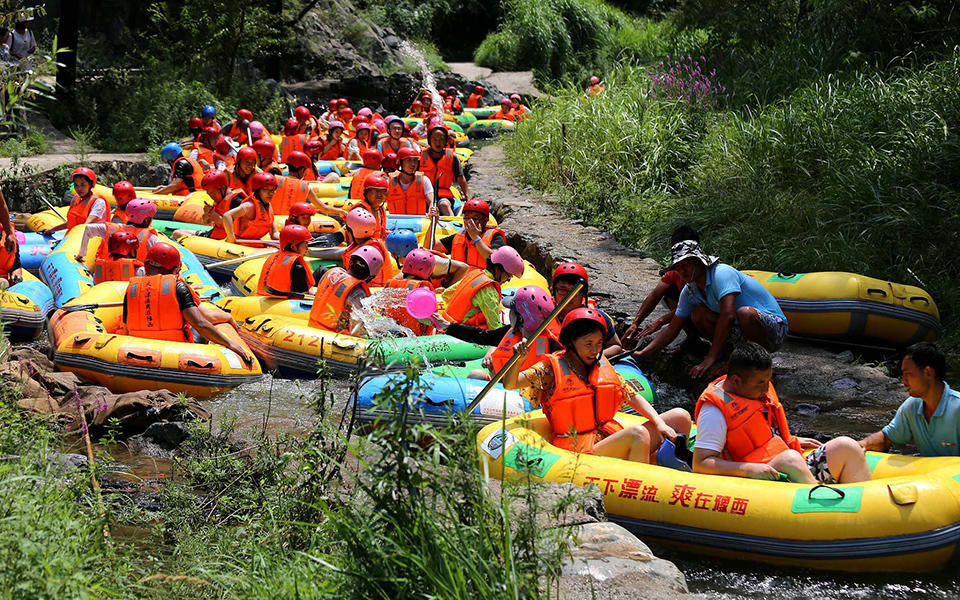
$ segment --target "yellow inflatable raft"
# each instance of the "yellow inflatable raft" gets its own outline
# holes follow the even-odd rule
[[[198,224],[202,223],[204,205],[213,203],[212,199],[204,192],[198,192],[186,197],[173,214],[172,219],[176,221]],[[332,198],[345,198],[349,191],[351,178],[347,178],[338,183],[331,183],[309,182],[309,186],[322,201],[329,203]],[[324,223],[332,218],[322,215],[317,215],[321,219],[314,219],[320,223]]]
[[[940,569],[951,559],[960,540],[960,457],[923,458],[868,452],[873,481],[827,487],[690,473],[606,457],[577,454],[549,445],[550,426],[540,410],[507,420],[504,433],[500,421],[486,426],[478,435],[479,451],[486,470],[497,479],[528,474],[539,480],[599,486],[608,515],[641,537],[691,551],[737,559],[829,570],[918,572]],[[620,413],[616,419],[625,426],[641,424],[644,418]]]
[[[112,333],[121,330],[122,307],[101,307],[93,310],[69,312],[58,310],[50,320],[50,333],[54,364],[61,370],[73,372],[119,393],[142,390],[164,389],[197,397],[206,397],[227,391],[241,384],[255,381],[262,376],[258,362],[249,367],[231,350],[215,344],[185,343],[153,340]],[[106,282],[93,287],[67,305],[98,304],[122,301],[127,287],[127,282]],[[242,339],[230,324],[219,324],[216,328],[227,337],[242,344]]]
[[[45,284],[32,274],[22,269],[23,280],[6,290],[0,292],[0,320],[3,324],[3,331],[15,340],[32,340],[39,336],[46,324],[47,315],[54,309],[54,303],[53,294]]]
[[[182,203],[192,198],[202,203],[201,197],[210,201],[206,193],[202,191],[195,192],[187,196],[166,195],[156,194],[144,188],[136,188],[138,197],[142,197],[154,201],[158,209],[155,219],[172,219]],[[58,214],[49,209],[36,213],[27,218],[25,224],[32,231],[42,231],[46,229],[63,223],[70,206],[62,206],[57,209]],[[116,207],[116,202],[112,193],[112,188],[99,184],[94,187],[94,192],[102,196],[110,203],[111,207]]]
[[[940,330],[939,312],[933,298],[921,288],[891,282],[845,272],[777,273],[762,271],[743,271],[758,280],[776,298],[787,318],[791,335],[846,342],[901,347],[920,341],[934,341]]]

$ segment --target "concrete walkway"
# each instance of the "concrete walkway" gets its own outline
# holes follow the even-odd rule
[[[539,97],[542,93],[536,88],[532,71],[502,72],[495,72],[488,68],[479,66],[474,63],[469,62],[455,63],[457,62],[447,63],[451,71],[465,78],[480,81],[487,81],[494,85],[504,93],[517,93],[529,97]]]

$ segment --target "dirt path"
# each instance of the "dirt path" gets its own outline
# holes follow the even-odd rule
[[[517,93],[530,97],[537,97],[542,94],[535,86],[534,79],[532,71],[504,72],[495,72],[488,68],[479,66],[471,62],[462,63],[447,63],[451,71],[467,79],[481,81],[488,81],[504,93]]]
[[[549,274],[560,261],[573,260],[585,265],[590,274],[590,294],[615,321],[621,331],[632,319],[641,302],[660,280],[660,264],[622,246],[609,234],[564,217],[554,198],[519,185],[508,171],[502,145],[486,145],[471,157],[472,178],[470,184],[472,193],[491,202],[510,243],[543,272]],[[775,385],[788,410],[792,426],[800,435],[825,434],[829,437],[839,434],[867,434],[885,425],[906,396],[903,386],[883,369],[872,365],[839,347],[828,348],[790,341],[774,355]],[[707,382],[691,380],[685,371],[692,364],[680,359],[649,366],[661,400],[692,410],[695,397]],[[651,318],[663,313],[661,306]]]

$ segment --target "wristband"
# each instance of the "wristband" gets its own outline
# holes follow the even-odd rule
[[[481,240],[481,236],[477,236],[473,241],[472,239],[472,243],[475,245]]]

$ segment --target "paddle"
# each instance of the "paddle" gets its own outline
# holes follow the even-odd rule
[[[428,239],[429,245],[424,246],[429,250],[433,250],[435,243],[436,228],[439,217],[438,214],[438,199],[439,188],[438,184],[441,179],[441,173],[438,168],[436,180],[433,184],[433,200],[431,209],[431,213],[437,213],[437,214],[432,214],[431,217],[428,233]]]
[[[94,310],[99,308],[122,307],[124,303],[123,301],[114,301],[116,302],[96,303],[75,305],[65,306],[61,308],[62,311],[67,313],[81,311]]]
[[[53,212],[65,222],[67,222],[67,220],[52,203],[42,196],[39,196],[42,202],[46,204]]]
[[[466,414],[470,414],[483,398],[497,384],[502,380],[508,370],[514,366],[521,358],[521,354],[515,353],[478,394],[470,404],[466,407]],[[568,293],[565,297],[546,318],[528,339],[532,341],[537,339],[557,316],[573,299],[585,286],[585,282],[579,281]]]
[[[271,250],[269,251],[240,257],[211,263],[204,265],[206,269],[217,268],[223,266],[241,263],[256,258],[260,258],[272,255],[276,253],[276,250]]]

